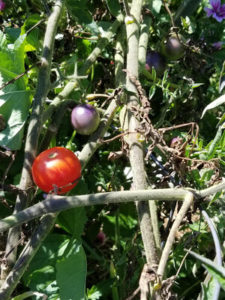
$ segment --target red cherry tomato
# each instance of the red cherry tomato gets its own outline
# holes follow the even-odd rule
[[[32,173],[33,179],[37,186],[42,190],[48,193],[52,191],[58,194],[62,194],[67,192],[71,190],[78,182],[78,181],[81,176],[81,165],[79,160],[75,154],[71,151],[65,148],[61,147],[54,147],[44,151],[37,156],[32,166]]]

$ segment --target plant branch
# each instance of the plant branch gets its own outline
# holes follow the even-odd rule
[[[92,136],[88,143],[84,147],[79,156],[83,169],[93,154],[101,144],[100,140],[104,135],[110,124],[113,118],[115,112],[117,108],[116,100],[112,99],[108,108],[105,112],[99,126],[97,130]],[[56,217],[55,215],[47,215],[46,219],[43,219],[39,229],[37,229],[37,233],[33,235],[33,238],[39,238],[39,243],[37,242],[34,251],[30,251],[29,254],[26,254],[24,262],[22,265],[18,274],[18,276],[11,278],[12,271],[6,279],[6,283],[3,284],[4,289],[4,293],[8,294],[17,284],[24,271],[40,246],[43,240],[41,236],[39,236],[39,230],[41,230],[41,226],[45,228],[46,234],[51,230],[52,224],[54,224]],[[67,90],[63,92],[69,93],[71,92],[67,84]],[[10,286],[6,284],[9,280],[11,282]],[[21,259],[22,261],[23,257],[22,255]]]
[[[50,16],[48,20],[43,46],[43,51],[41,60],[41,64],[38,77],[38,81],[36,93],[34,97],[31,115],[26,138],[25,149],[25,154],[23,167],[21,177],[19,188],[23,190],[27,190],[32,184],[31,167],[37,151],[38,139],[40,133],[41,127],[41,121],[40,117],[42,113],[43,107],[44,102],[48,92],[49,86],[49,81],[52,57],[55,37],[57,26],[60,16],[62,8],[62,1],[58,0],[53,8],[52,14]],[[7,273],[15,262],[17,250],[16,246],[19,238],[19,228],[15,228],[9,231],[6,249],[6,254],[13,248],[14,250],[11,254],[7,259],[7,266],[4,273],[1,274],[2,279],[4,279]],[[27,205],[27,201],[31,198],[32,193],[30,191],[27,195],[21,194],[18,195],[16,201],[14,211],[15,213],[23,209]]]
[[[145,68],[147,50],[149,38],[149,28],[151,24],[152,19],[149,15],[145,15],[144,18],[143,22],[140,27],[139,49],[138,54],[138,61],[142,68]],[[153,230],[154,238],[158,253],[160,254],[161,252],[161,239],[160,235],[158,218],[157,209],[157,205],[156,201],[150,201],[149,204],[151,218]]]
[[[30,240],[24,248],[17,261],[1,287],[0,292],[0,300],[7,300],[11,299],[11,295],[15,288],[17,284],[23,275],[25,271],[31,260],[37,252],[42,242],[46,237],[54,225],[56,214],[50,214],[43,217],[40,224],[36,230],[33,234]]]
[[[175,235],[178,230],[178,229],[188,210],[193,202],[194,198],[194,195],[191,193],[185,195],[185,198],[181,208],[173,224],[169,234],[164,248],[162,252],[162,256],[161,256],[157,272],[158,276],[160,276],[161,279],[163,279],[164,274],[166,266],[169,256],[171,250],[175,239]]]
[[[136,87],[130,79],[131,75],[137,78],[139,74],[138,70],[139,66],[138,60],[139,38],[139,27],[142,4],[142,0],[133,0],[131,6],[131,11],[130,11],[133,21],[126,22],[127,40],[128,49],[127,54],[127,64],[126,68],[127,72],[126,81],[126,87],[128,91],[132,93],[132,94],[128,96],[127,103],[128,110],[124,113],[123,109],[121,112],[121,125],[125,131],[133,132],[136,131],[140,124],[133,114],[130,111],[132,107],[136,107],[139,101]],[[129,144],[129,158],[133,176],[133,189],[136,190],[147,189],[148,185],[144,165],[144,152],[143,145],[139,142],[137,134],[130,134],[123,139]],[[158,264],[158,259],[156,245],[155,243],[148,202],[140,201],[142,202],[137,202],[137,209],[140,226],[147,262],[152,266]]]
[[[17,213],[0,220],[0,232],[7,230],[11,227],[24,223],[48,213],[57,212],[65,210],[76,207],[80,207],[96,205],[107,205],[110,203],[139,202],[150,200],[167,201],[182,201],[189,195],[194,195],[187,190],[183,189],[178,189],[174,188],[174,189],[141,190],[129,191],[125,191],[91,194],[75,196],[66,196],[48,195],[47,199],[44,200]]]

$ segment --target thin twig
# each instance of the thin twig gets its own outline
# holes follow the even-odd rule
[[[163,0],[163,3],[166,10],[169,15],[171,22],[173,28],[175,28],[175,25],[172,14],[170,10],[168,4],[167,6],[166,0]]]
[[[30,27],[26,33],[27,36],[32,30],[33,30],[37,27],[46,20],[44,19],[39,20],[35,25],[34,24],[31,28]]]
[[[126,14],[126,16],[130,16],[130,11],[129,7],[128,2],[127,0],[123,0],[124,9]]]
[[[133,295],[131,295],[127,298],[125,299],[128,300],[132,300],[140,291],[140,287],[139,287],[131,294]]]
[[[5,83],[0,87],[0,91],[1,90],[7,86],[13,83],[17,80],[21,78],[25,75],[33,68],[38,64],[35,64],[33,65],[26,70],[22,73],[18,75],[12,79]]]
[[[123,20],[123,16],[119,15],[107,32],[103,39],[100,39],[93,51],[91,53],[85,61],[85,62],[79,71],[81,75],[86,75],[87,72],[92,65],[97,59],[103,49],[105,49],[106,45],[108,44],[115,33],[117,31]],[[67,98],[72,91],[77,87],[79,83],[77,79],[73,81],[69,81],[63,90],[57,95],[49,106],[47,110],[43,113],[42,119],[42,123],[44,123],[52,116],[53,112],[61,106],[63,102],[63,100]]]
[[[191,194],[187,194],[180,210],[173,224],[168,237],[164,248],[162,252],[162,256],[161,256],[157,272],[158,276],[162,279],[164,275],[165,270],[168,258],[174,242],[176,233],[187,212],[191,205],[194,199],[194,198],[193,194],[189,193]]]

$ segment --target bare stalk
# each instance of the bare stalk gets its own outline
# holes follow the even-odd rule
[[[147,50],[149,38],[149,29],[151,22],[151,17],[147,14],[144,18],[143,22],[140,27],[140,28],[139,51],[138,56],[139,63],[141,68],[145,68]],[[155,201],[150,201],[149,203],[150,213],[153,230],[154,238],[158,253],[159,255],[161,252],[161,239],[160,235],[158,218],[157,209],[157,202]]]
[[[120,191],[104,193],[91,194],[75,196],[56,196],[49,194],[46,200],[44,200],[17,213],[0,220],[0,233],[8,229],[13,226],[27,222],[35,218],[42,216],[43,214],[61,211],[76,207],[79,207],[95,205],[107,205],[110,203],[114,203],[139,202],[146,202],[147,200],[170,201],[182,201],[187,198],[188,195],[193,194],[187,190],[183,189],[177,189],[166,189],[148,190],[150,189],[127,191]]]
[[[138,69],[138,60],[139,38],[139,25],[142,6],[142,0],[133,0],[132,2],[130,14],[129,20],[125,19],[126,24],[127,38],[128,49],[127,54],[127,79],[126,86],[128,91],[132,92],[132,95],[128,95],[127,104],[128,110],[122,119],[122,125],[125,130],[129,129],[129,132],[135,132],[139,126],[139,123],[133,114],[129,113],[131,106],[138,106],[138,99],[135,85],[130,80],[129,75],[135,76],[137,79],[139,74]],[[135,190],[146,189],[148,187],[144,165],[144,156],[143,145],[138,140],[137,134],[129,134],[125,141],[128,143],[130,152],[129,157],[133,175],[133,189]],[[154,238],[148,202],[137,202],[137,209],[145,252],[147,261],[152,266],[158,263],[157,251]],[[131,17],[134,20],[130,20]]]
[[[173,224],[167,239],[164,249],[163,249],[158,268],[157,273],[161,278],[163,278],[166,266],[169,256],[171,250],[175,239],[176,232],[177,232],[179,227],[187,212],[193,202],[194,198],[194,196],[191,192],[186,194],[184,201],[180,210]]]

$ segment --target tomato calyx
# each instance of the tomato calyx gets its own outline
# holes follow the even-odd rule
[[[60,192],[66,188],[67,188],[75,184],[77,184],[81,177],[78,178],[71,182],[65,185],[58,187],[56,184],[52,184],[53,187],[54,188],[47,193],[51,194],[56,195],[60,193]]]

